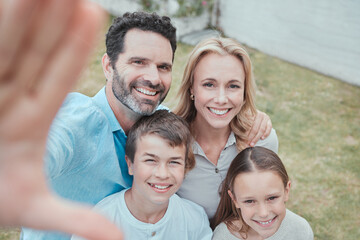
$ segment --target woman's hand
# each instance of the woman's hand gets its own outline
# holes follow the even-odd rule
[[[79,75],[88,58],[102,24],[103,13],[96,5],[80,0],[1,0],[0,5],[0,225],[7,226],[22,226],[47,230],[56,230],[74,234],[90,239],[122,239],[122,234],[117,228],[103,217],[93,212],[87,207],[81,206],[62,199],[54,195],[48,188],[43,167],[43,158],[45,151],[47,134],[52,121],[61,105],[66,95]]]

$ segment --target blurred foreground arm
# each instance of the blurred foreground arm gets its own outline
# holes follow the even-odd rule
[[[93,212],[88,208],[71,203],[52,194],[48,188],[43,169],[43,158],[45,151],[47,134],[52,121],[61,105],[66,95],[79,75],[88,58],[102,24],[103,12],[93,4],[80,0],[0,0],[0,225],[7,226],[16,226],[21,225],[27,227],[48,230],[56,230],[79,235],[91,239],[123,239],[120,231],[112,224],[101,216]]]

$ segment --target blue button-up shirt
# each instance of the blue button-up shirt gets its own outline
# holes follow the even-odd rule
[[[131,186],[132,178],[128,173],[128,169],[125,159],[125,152],[126,136],[109,105],[105,93],[105,88],[103,88],[95,96],[91,98],[79,93],[70,93],[57,115],[51,127],[47,144],[47,153],[45,159],[46,171],[51,187],[56,193],[65,198],[94,205],[106,196],[122,190]],[[57,239],[70,239],[71,236],[66,234],[33,230],[24,228],[21,239],[44,239],[48,240]]]

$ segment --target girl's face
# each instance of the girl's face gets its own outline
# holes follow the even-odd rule
[[[275,234],[286,214],[286,209],[285,202],[288,200],[290,187],[290,180],[284,188],[284,184],[280,176],[276,173],[272,171],[254,171],[256,172],[242,173],[236,176],[234,183],[234,196],[229,189],[228,192],[237,208],[240,208],[243,220],[248,224],[253,231],[249,231],[249,235],[254,232],[264,238],[267,238]]]
[[[244,102],[244,94],[245,74],[242,62],[237,57],[230,55],[223,56],[215,53],[210,53],[203,57],[195,68],[193,85],[190,92],[194,95],[194,104],[197,111],[196,120],[194,121],[200,121],[200,123],[216,129],[223,128],[228,128],[231,121],[239,112]]]

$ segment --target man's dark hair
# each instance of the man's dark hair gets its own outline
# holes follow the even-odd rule
[[[136,28],[145,31],[149,31],[161,34],[163,36],[168,39],[171,45],[173,53],[173,60],[176,47],[176,29],[171,23],[171,19],[165,15],[161,17],[155,13],[150,14],[145,12],[135,12],[131,13],[127,12],[122,16],[115,18],[106,35],[106,52],[110,59],[111,65],[114,67],[118,57],[119,53],[122,53],[124,49],[124,41],[126,33],[131,29]]]

